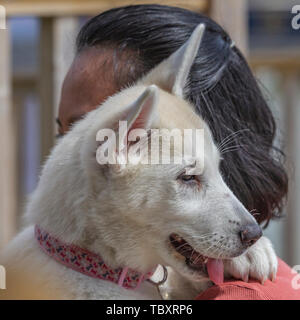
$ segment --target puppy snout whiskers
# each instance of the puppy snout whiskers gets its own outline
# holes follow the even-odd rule
[[[240,232],[240,238],[242,243],[247,246],[252,246],[262,235],[262,231],[261,227],[257,224],[256,223],[252,223],[243,227],[241,231]]]

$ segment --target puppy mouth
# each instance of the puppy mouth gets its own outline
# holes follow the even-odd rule
[[[207,273],[206,268],[206,264],[208,261],[208,257],[205,256],[196,251],[187,241],[178,235],[174,233],[172,233],[169,237],[169,238],[171,245],[175,250],[175,251],[181,255],[181,257],[185,258],[185,262],[188,267],[194,270],[201,271]]]
[[[188,242],[178,235],[173,233],[169,236],[169,240],[176,253],[181,259],[185,259],[185,263],[188,267],[190,269],[199,273],[203,276],[208,277],[213,283],[218,284],[223,283],[224,279],[224,267],[222,259],[216,259],[205,256],[196,251]]]

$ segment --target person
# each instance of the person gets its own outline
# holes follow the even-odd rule
[[[76,43],[76,55],[63,83],[57,121],[60,135],[65,134],[75,122],[79,120],[88,112],[96,108],[110,96],[134,83],[178,48],[186,41],[196,26],[202,22],[207,26],[200,49],[191,70],[187,92],[187,98],[195,108],[196,112],[207,122],[215,140],[222,150],[221,172],[226,183],[243,204],[254,216],[258,222],[267,225],[271,219],[280,217],[288,187],[288,177],[283,165],[284,155],[282,151],[274,146],[276,126],[271,112],[246,61],[240,51],[233,43],[228,34],[216,23],[206,16],[180,8],[158,5],[136,5],[112,9],[90,19],[79,32]],[[215,292],[208,295],[212,299],[219,295]],[[283,262],[279,260],[280,268]]]

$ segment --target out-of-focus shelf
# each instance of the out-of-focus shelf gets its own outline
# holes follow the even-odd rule
[[[7,16],[57,16],[80,15],[93,15],[111,8],[127,5],[150,4],[157,4],[158,0],[147,0],[149,1],[135,0],[128,1],[120,0],[51,0],[53,1],[45,0],[0,0],[0,5],[3,5],[6,9]],[[160,3],[166,5],[183,7],[184,8],[200,12],[206,12],[209,8],[209,0],[165,0]]]
[[[250,51],[249,60],[251,67],[256,68],[260,66],[273,67],[283,70],[291,71],[290,70],[300,69],[300,46],[299,48],[281,49],[273,49],[275,50],[270,49]]]

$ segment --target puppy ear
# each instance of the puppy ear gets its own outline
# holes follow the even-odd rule
[[[158,94],[158,89],[155,85],[151,85],[132,103],[129,106],[125,107],[121,117],[119,115],[117,119],[113,119],[113,123],[115,123],[113,131],[109,129],[107,130],[111,133],[108,134],[106,129],[98,131],[96,138],[97,141],[102,141],[101,146],[97,151],[97,159],[100,164],[108,163],[113,164],[127,164],[127,153],[128,145],[134,145],[137,141],[137,137],[141,138],[143,135],[147,135],[147,129],[150,129],[158,116],[157,110]],[[107,141],[104,141],[105,136],[109,138]]]
[[[123,130],[124,132],[120,132],[119,141],[119,151],[122,151],[127,146],[128,142],[128,137],[132,130],[137,129],[143,129],[145,130],[150,129],[157,116],[157,110],[156,108],[158,100],[158,89],[155,85],[151,85],[143,92],[141,96],[128,107],[125,118],[122,119],[127,126],[127,130]]]
[[[151,85],[143,92],[141,96],[128,107],[126,116],[124,120],[128,122],[128,131],[130,131],[137,128],[142,129],[150,129],[153,122],[156,114],[156,107],[158,99],[158,89],[156,85]]]
[[[205,28],[205,24],[199,24],[195,29],[190,37],[185,44],[184,44],[168,58],[162,62],[157,66],[147,75],[140,81],[145,84],[155,84],[163,89],[180,97],[184,98],[184,89],[187,82],[188,76],[192,65],[199,49],[202,38]]]

